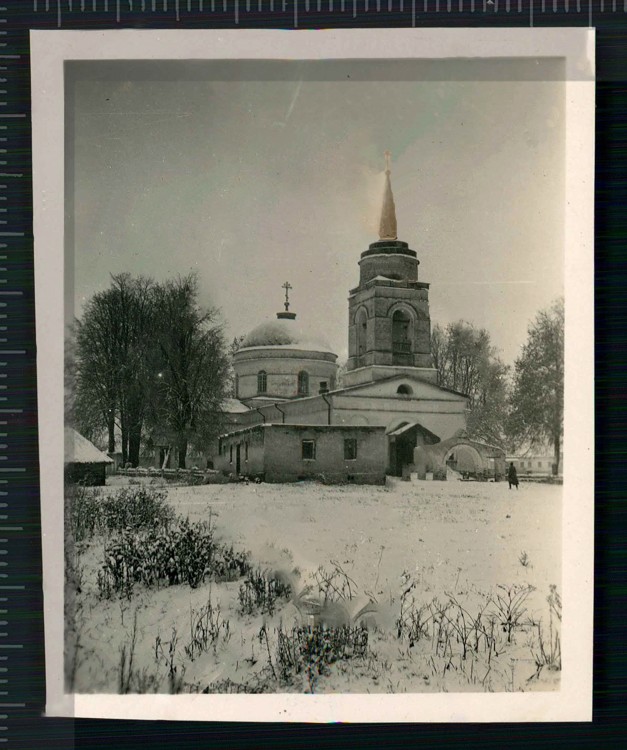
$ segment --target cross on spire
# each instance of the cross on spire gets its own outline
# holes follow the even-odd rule
[[[285,311],[288,312],[289,310],[289,291],[293,288],[287,280],[282,286],[285,290],[285,301],[284,305],[285,307]]]
[[[386,173],[390,175],[390,169],[391,153],[388,149],[384,152],[384,156],[386,161]]]

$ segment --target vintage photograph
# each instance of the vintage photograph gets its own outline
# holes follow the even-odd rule
[[[400,59],[219,59],[69,60],[64,68],[64,514],[64,684],[66,693],[128,695],[553,693],[562,687],[565,336],[567,141],[566,63],[560,57]]]

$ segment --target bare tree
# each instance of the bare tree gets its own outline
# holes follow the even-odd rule
[[[475,438],[502,447],[506,441],[508,378],[508,368],[500,359],[487,331],[483,329],[477,329],[469,323],[459,321],[443,328],[438,325],[434,326],[431,338],[431,348],[434,365],[438,371],[438,385],[466,394],[469,398],[468,434]]]
[[[146,378],[147,354],[151,345],[150,337],[154,316],[152,301],[153,282],[145,278],[132,279],[127,273],[112,277],[112,286],[105,291],[97,294],[89,301],[82,319],[76,323],[76,398],[75,409],[78,424],[86,433],[104,427],[108,436],[108,452],[114,452],[116,445],[116,426],[120,430],[123,461],[137,465],[148,391]]]
[[[558,472],[563,431],[564,367],[564,299],[558,299],[551,307],[538,313],[528,329],[528,337],[520,357],[515,361],[514,385],[511,401],[510,429],[513,436],[519,443],[536,446],[549,440],[554,452],[553,473]]]
[[[219,433],[221,408],[228,389],[229,357],[216,309],[202,309],[197,302],[198,292],[196,275],[190,275],[156,286],[155,291],[156,324],[155,333],[156,347],[152,382],[156,384],[156,397],[153,401],[152,421],[174,437],[178,450],[180,467],[185,468],[188,443],[201,448]]]

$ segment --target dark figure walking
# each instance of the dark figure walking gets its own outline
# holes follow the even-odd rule
[[[508,477],[509,488],[510,490],[513,484],[518,490],[518,486],[519,480],[518,482],[517,472],[513,462],[510,462],[510,465],[508,469]]]

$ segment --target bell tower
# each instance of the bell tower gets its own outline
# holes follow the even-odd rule
[[[370,382],[398,374],[407,374],[431,382],[436,382],[437,372],[433,366],[430,345],[430,320],[428,296],[429,284],[418,280],[418,254],[397,237],[396,213],[391,183],[390,154],[386,152],[385,183],[379,229],[379,240],[373,243],[361,255],[359,285],[349,292],[349,355],[346,374],[343,379],[346,386]]]

